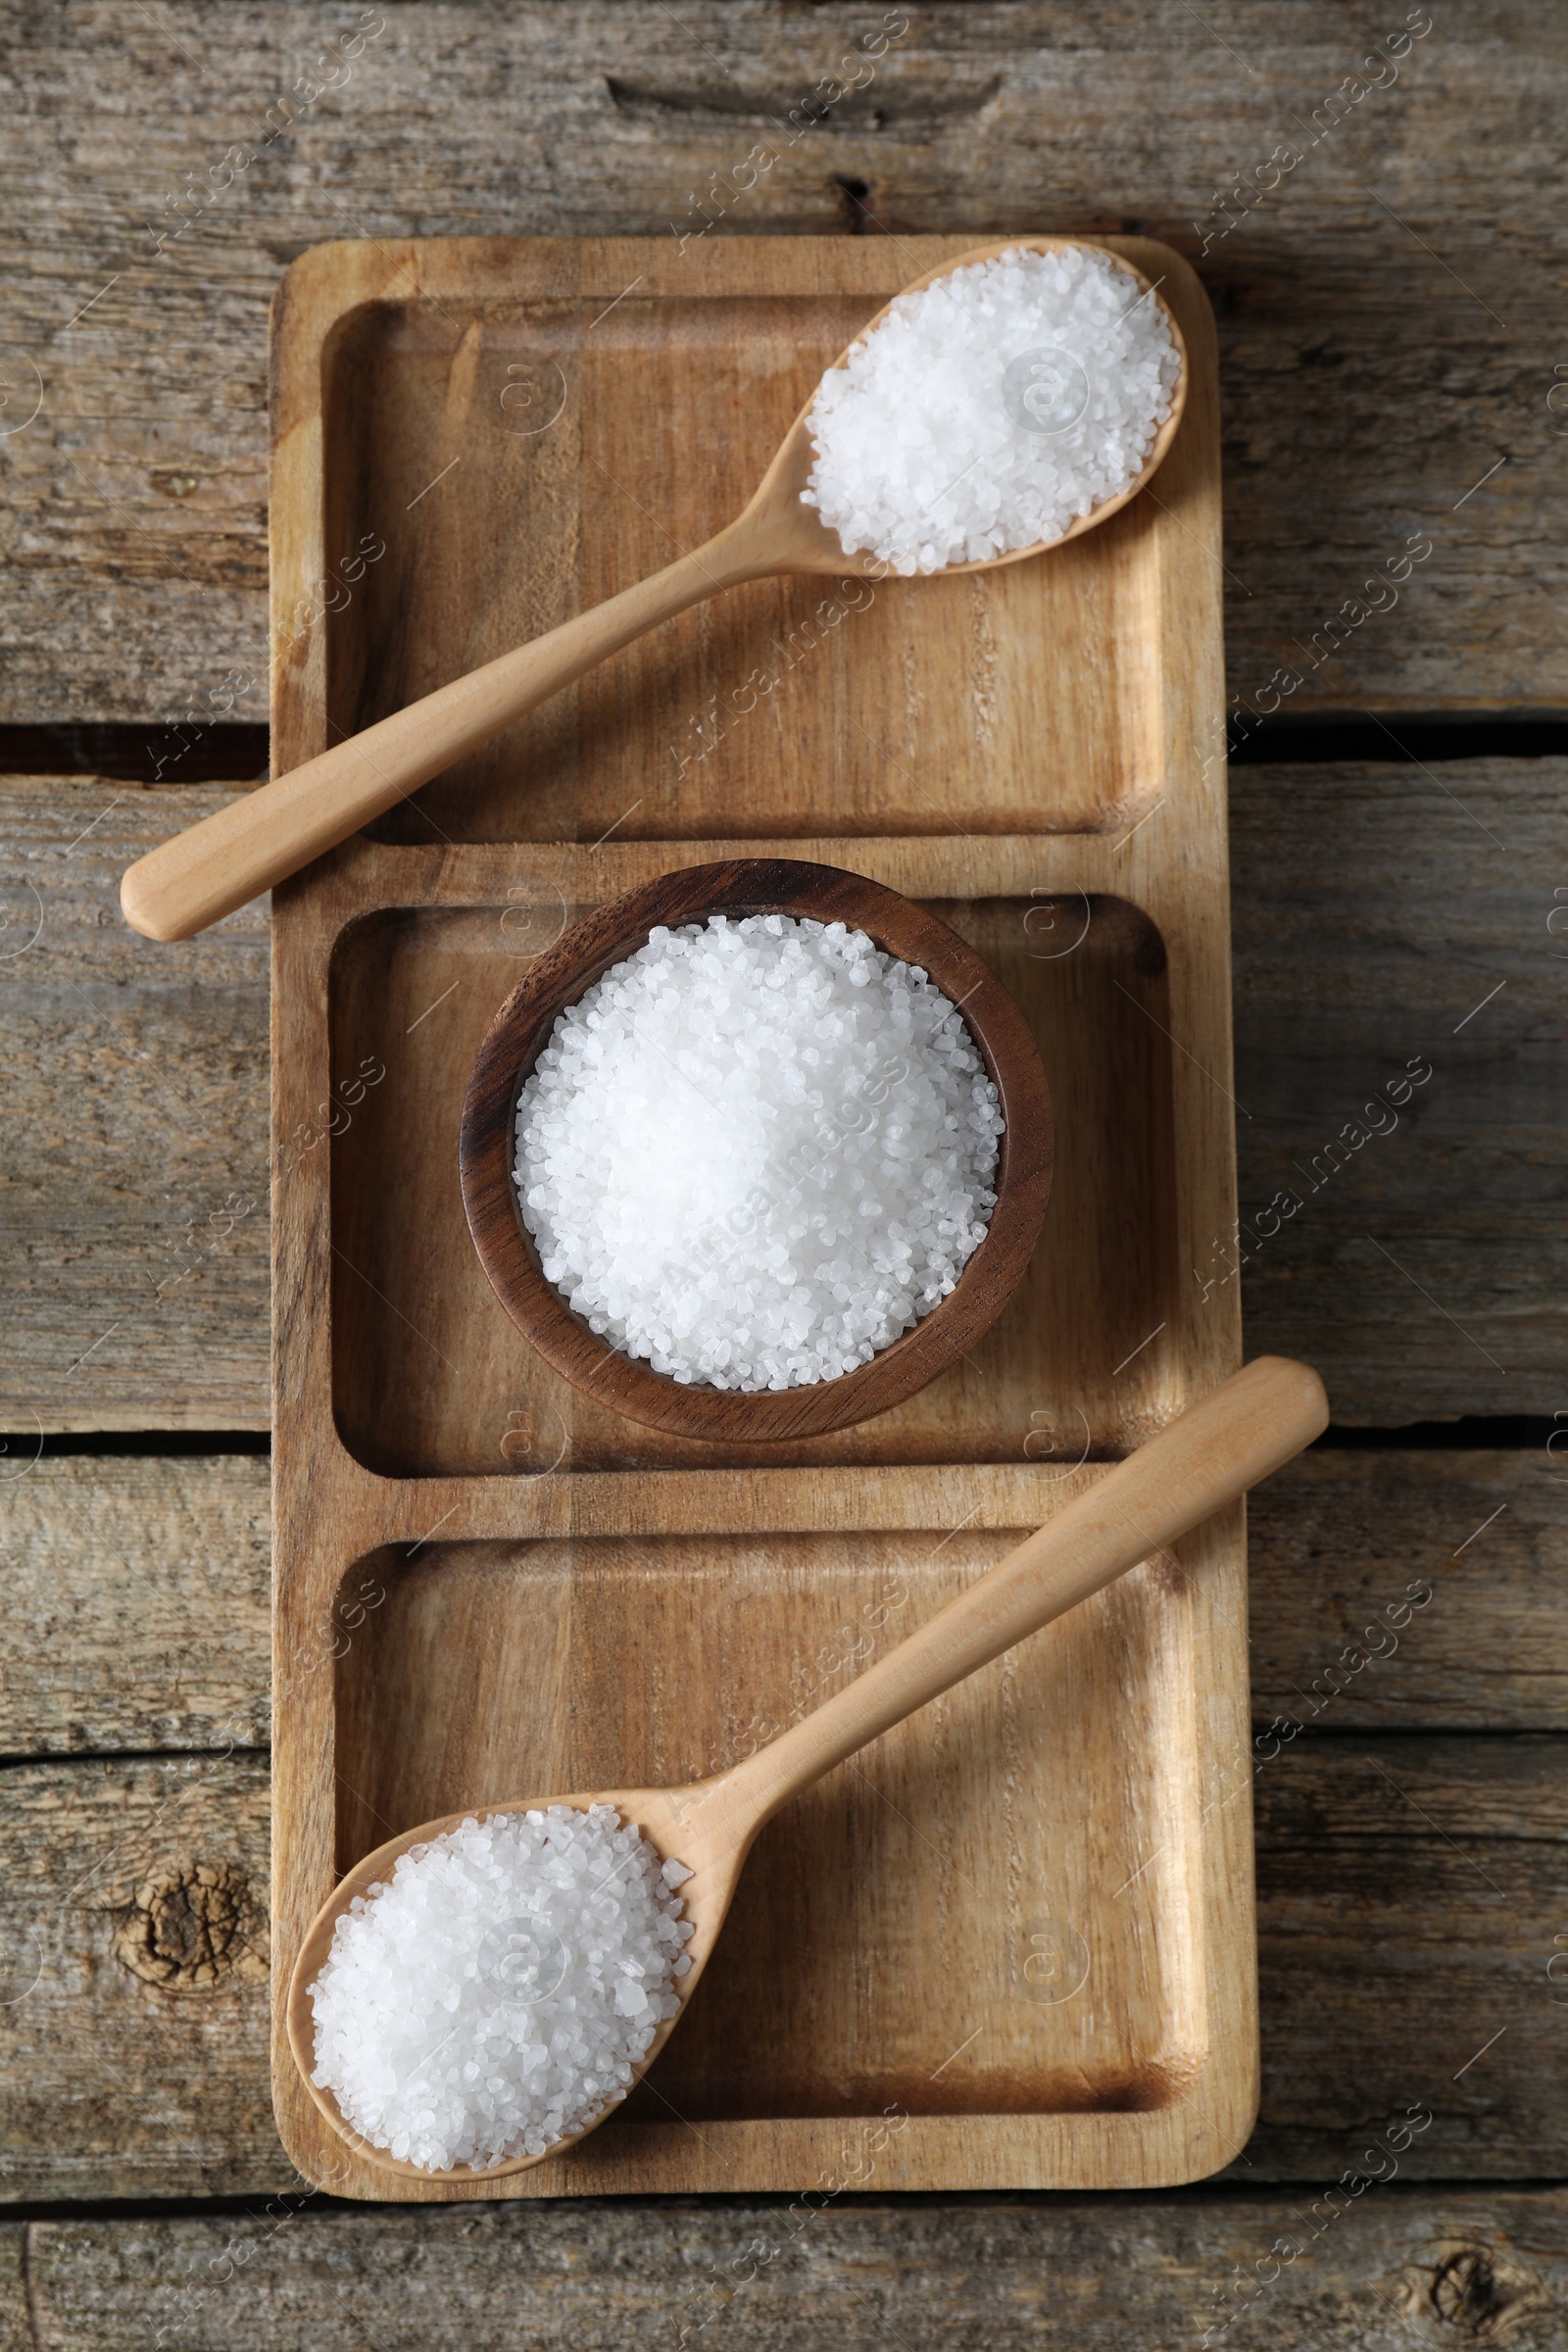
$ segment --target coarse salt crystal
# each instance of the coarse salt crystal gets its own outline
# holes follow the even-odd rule
[[[896,297],[883,319],[823,375],[808,420],[816,456],[803,496],[850,553],[868,551],[903,575],[988,559],[1056,539],[1075,521],[1123,492],[1140,473],[1171,403],[1179,372],[1179,355],[1163,311],[1126,270],[1096,248],[1070,247],[1042,254],[1022,247],[952,271],[928,287]]]
[[[691,1970],[683,1945],[694,1931],[673,1888],[692,1874],[661,1853],[610,1805],[469,1817],[453,1831],[406,1849],[388,1880],[340,1915],[326,1960],[309,1991],[315,2018],[315,2083],[332,2092],[347,2123],[373,2145],[425,2170],[481,2169],[520,2155],[534,2155],[586,2129],[622,2098],[660,2025],[680,2008],[674,1984]]]
[[[950,1294],[988,1228],[1004,1123],[998,1096],[961,1013],[921,970],[880,951],[864,932],[773,913],[652,931],[647,946],[604,975],[557,1023],[518,1098],[515,1183],[544,1272],[596,1333],[677,1381],[741,1391],[781,1390],[835,1378],[867,1361]]]

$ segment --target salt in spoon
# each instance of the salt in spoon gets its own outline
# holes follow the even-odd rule
[[[149,937],[170,942],[194,935],[319,857],[604,660],[662,621],[721,591],[752,579],[778,574],[885,575],[887,566],[864,555],[848,555],[839,538],[802,499],[814,457],[808,426],[812,392],[743,513],[708,543],[632,588],[437,690],[232,803],[135,861],[122,878],[122,906],[128,923]],[[1082,515],[1055,539],[980,562],[943,566],[945,574],[993,569],[1062,544],[1112,516],[1145,487],[1170,448],[1184,409],[1189,371],[1180,326],[1155,287],[1123,258],[1096,248],[1132,277],[1163,314],[1179,362],[1169,407],[1141,471],[1123,491]],[[916,292],[955,270],[1021,249],[1047,254],[1083,244],[1069,237],[1019,238],[968,252],[914,280],[904,292]],[[886,306],[854,340],[862,341],[888,313]]]
[[[557,1806],[611,1805],[660,1852],[692,1872],[680,1888],[685,1917],[696,1930],[685,1946],[691,1969],[673,1987],[684,2011],[713,1948],[750,1848],[762,1826],[783,1806],[850,1755],[1020,1641],[1193,1528],[1304,1449],[1327,1426],[1328,1403],[1318,1374],[1298,1361],[1259,1357],[1140,1447],[858,1678],[755,1754],[711,1780],[669,1789],[617,1789],[512,1800],[426,1823],[386,1842],[344,1876],[308,1930],[290,1977],[286,2023],[292,2051],[312,2097],[334,2131],[372,2166],[423,2180],[461,2182],[514,2174],[562,2153],[613,2112],[616,2099],[591,2124],[540,2153],[482,2168],[424,2169],[372,2146],[344,2120],[331,2093],[315,2083],[315,2024],[310,1989],[325,1962],[338,1920],[356,1897],[387,1880],[405,1849],[439,1837],[466,1819]],[[661,2023],[632,2079],[641,2079],[678,2021],[680,2010]]]

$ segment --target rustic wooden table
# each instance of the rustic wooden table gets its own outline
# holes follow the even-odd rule
[[[0,2341],[39,2347],[669,2344],[938,2346],[1568,2344],[1568,1844],[1563,1806],[1568,1638],[1554,1592],[1568,1458],[1562,1076],[1568,658],[1553,603],[1568,509],[1568,353],[1560,327],[1566,19],[1511,0],[1232,0],[875,7],[383,0],[377,8],[4,3],[6,298],[0,327],[5,558],[0,979],[7,1082],[0,1618]],[[174,950],[132,936],[116,905],[122,865],[266,764],[265,310],[283,265],[332,236],[676,232],[1147,230],[1195,259],[1219,315],[1224,393],[1241,1196],[1249,1234],[1214,1236],[1200,1279],[1243,1282],[1249,1347],[1301,1353],[1325,1372],[1338,1427],[1253,1508],[1254,1677],[1264,2080],[1257,2134],[1222,2180],[1171,2195],[923,2200],[818,2191],[805,2229],[770,2201],[375,2210],[301,2194],[274,2137],[267,2081],[268,1586],[267,912],[260,905]],[[846,90],[849,43],[887,32],[874,78]],[[1430,1070],[1395,1114],[1362,1107],[1408,1069]],[[1287,1185],[1304,1205],[1276,1235],[1256,1215]]]

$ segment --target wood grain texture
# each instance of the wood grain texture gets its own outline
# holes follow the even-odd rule
[[[1559,1985],[1545,1975],[1568,1912],[1568,1844],[1561,1817],[1562,1740],[1372,1735],[1297,1740],[1260,1767],[1256,1778],[1264,2070],[1261,2123],[1232,2177],[1244,2185],[1284,2179],[1321,2194],[1412,2103],[1434,2117],[1400,2158],[1400,2180],[1542,2179],[1568,2170],[1568,2079]],[[266,1770],[256,1759],[55,1763],[8,1771],[0,1892],[0,2189],[8,2200],[264,2193],[297,2184],[275,2137],[268,2097],[266,1985],[254,1964],[262,1933],[242,1894],[266,1889]],[[879,2164],[868,2148],[848,2160],[871,2189],[897,2185],[892,2146]],[[221,1939],[222,1968],[195,1983],[214,1936]],[[161,1984],[128,1958],[175,1964]],[[831,2167],[853,2115],[820,2160]]]
[[[1549,2177],[1561,2170],[1564,2069],[1561,1921],[1568,1903],[1568,1835],[1562,1810],[1563,1743],[1533,1734],[1494,1739],[1414,1734],[1402,1739],[1337,1737],[1291,1764],[1260,1749],[1255,1793],[1259,1869],[1260,1960],[1267,2053],[1262,2110],[1249,2157],[1267,2177],[1333,2180],[1356,2128],[1417,2100],[1437,2119],[1420,2142],[1419,2170],[1429,2178]]]
[[[1204,12],[1217,43],[1181,13],[989,6],[925,10],[862,97],[836,109],[724,217],[728,228],[987,228],[1060,219],[1162,233],[1202,259],[1224,342],[1232,689],[1256,704],[1276,665],[1310,670],[1285,707],[1562,705],[1560,416],[1549,409],[1560,271],[1538,223],[1559,161],[1561,29],[1539,12],[1471,0],[1319,140],[1309,126],[1381,22],[1262,0]],[[700,5],[691,45],[657,8],[510,11],[395,8],[396,76],[355,123],[371,74],[304,114],[150,270],[140,217],[190,170],[200,175],[319,52],[319,22],[286,0],[230,11],[14,13],[9,282],[47,392],[38,423],[8,443],[8,714],[137,717],[263,709],[266,660],[263,311],[281,264],[322,234],[655,230],[679,220],[840,54],[825,21]],[[1416,819],[1403,841],[1377,823],[1376,774],[1307,780],[1286,856],[1271,838],[1302,772],[1260,813],[1255,922],[1244,816],[1259,771],[1237,778],[1238,1046],[1279,1126],[1256,1151],[1244,1121],[1242,1201],[1254,1211],[1340,1129],[1342,1071],[1374,1088],[1409,1015],[1432,1013],[1435,942],[1464,964],[1515,940],[1509,985],[1458,1047],[1534,984],[1533,1018],[1469,1065],[1447,1129],[1432,1084],[1247,1267],[1250,1345],[1300,1347],[1328,1362],[1346,1419],[1557,1404],[1554,1005],[1545,931],[1559,769],[1513,774],[1531,830],[1513,897]],[[107,913],[68,974],[97,1012],[86,1054],[64,988],[6,1024],[26,1123],[61,1149],[17,1167],[5,1197],[24,1236],[6,1282],[8,1428],[265,1425],[265,1263],[191,1247],[182,1185],[197,1167],[199,1225],[266,1174],[260,1106],[266,999],[222,947],[182,999],[105,978]],[[613,2342],[669,2332],[770,2214],[625,2210],[310,2215],[290,2227],[200,2221],[0,2229],[0,2341],[122,2344],[161,2317],[254,2344],[420,2342]],[[1392,1658],[1346,1674],[1323,1722],[1560,1723],[1555,1494],[1523,1459],[1309,1461],[1253,1508],[1254,1659],[1259,1719],[1300,1704],[1432,1555],[1449,1560]],[[1004,2212],[829,2210],[744,2292],[730,2338],[982,2343],[1184,2341],[1309,2203],[1213,2196]],[[1298,2177],[1327,2186],[1406,2053],[1410,2077],[1495,1991],[1463,1906],[1471,1875],[1433,1832],[1416,1859],[1376,1838],[1372,1783],[1269,1806],[1300,1741],[1264,1766],[1262,1826],[1284,1839],[1265,1890],[1267,2035],[1291,2088],[1265,2115]],[[1560,2339],[1566,2237],[1562,2194],[1394,2189],[1360,2199],[1220,2341],[1239,2346]],[[247,1981],[249,2082],[231,2083],[232,2036],[214,2050],[206,2118],[170,2105],[203,2061],[141,2016],[115,2109],[79,2075],[67,2087],[81,2150],[33,2195],[264,2189],[284,2180],[261,2087],[257,1985]],[[174,1539],[175,1585],[124,1609],[125,1739],[203,1735],[159,1627],[202,1620],[201,1569]],[[1394,1740],[1375,1747],[1384,1769],[1519,1902],[1507,1860],[1541,1861],[1551,1775],[1511,1794],[1496,1859],[1470,1832],[1495,1809],[1426,1751],[1407,1780]],[[1547,2075],[1453,2118],[1488,2171],[1561,2170],[1560,2090]],[[23,1740],[109,1740],[120,1706],[95,1644],[74,1689],[23,1694]],[[1398,604],[1316,661],[1342,601],[1413,530],[1435,543]],[[112,1537],[73,1500],[58,1548],[42,1520],[22,1526],[25,1603]],[[1312,136],[1281,189],[1221,236],[1232,173]],[[1503,1925],[1503,1978],[1539,1995],[1564,1906],[1547,1892],[1538,1948]],[[1369,1228],[1508,1370],[1496,1388],[1483,1359],[1366,1248]],[[37,846],[58,857],[120,788],[71,815],[71,794],[46,786]],[[104,1339],[103,1298],[174,1277],[156,1317]],[[184,1130],[157,1116],[125,1037],[193,1108]],[[1302,956],[1278,945],[1322,875],[1332,915]],[[196,1884],[180,1866],[156,1908],[175,1941]],[[1481,2098],[1527,2015],[1454,2087]],[[208,1813],[197,1845],[253,1861],[255,1847]],[[1426,1263],[1390,1235],[1441,1236],[1451,1213],[1465,1229]],[[1369,1902],[1377,1872],[1411,1895],[1412,1919]],[[69,2030],[79,2068],[99,2024],[96,1993]],[[101,1991],[124,1971],[96,1941],[82,1973]],[[1275,1009],[1250,1031],[1248,986],[1258,977]],[[1422,1153],[1396,1179],[1380,1156],[1414,1141]],[[1452,1549],[1500,1503],[1507,1513],[1456,1559]],[[1352,1185],[1396,1223],[1355,1221]],[[364,155],[399,157],[368,195]],[[1324,1986],[1351,1986],[1349,2031]],[[1340,2081],[1367,2060],[1364,2102]],[[1356,1003],[1353,957],[1377,979]]]
[[[1232,0],[1218,15],[1025,1],[922,7],[865,78],[838,62],[879,20],[842,7],[797,15],[705,0],[674,18],[656,5],[433,9],[391,0],[381,32],[349,60],[357,17],[329,29],[295,0],[254,0],[216,23],[189,0],[151,22],[93,0],[57,12],[46,41],[24,0],[10,0],[4,42],[15,89],[6,161],[8,326],[24,391],[42,377],[43,411],[9,442],[7,716],[204,717],[224,695],[261,716],[267,676],[265,312],[282,263],[331,236],[573,235],[829,231],[999,233],[1054,226],[1149,231],[1199,259],[1222,318],[1232,687],[1253,706],[1279,668],[1300,674],[1297,707],[1562,705],[1565,668],[1550,597],[1560,586],[1565,457],[1553,371],[1560,257],[1539,202],[1555,170],[1567,61],[1560,27],[1513,0],[1465,0],[1393,62],[1359,71],[1371,42],[1404,23],[1297,0]],[[1330,626],[1413,532],[1435,549],[1393,610]],[[812,126],[800,110],[824,77],[861,80]]]
[[[1297,1352],[1324,1370],[1337,1419],[1394,1424],[1465,1412],[1551,1411],[1564,1400],[1559,1171],[1568,1148],[1558,1082],[1553,861],[1568,807],[1568,762],[1493,760],[1433,766],[1239,767],[1231,773],[1234,940],[1241,1200],[1250,1236],[1278,1190],[1292,1186],[1303,1205],[1242,1268],[1249,1350]],[[267,1426],[266,1084],[268,1026],[265,907],[244,909],[199,941],[159,949],[122,926],[115,897],[123,863],[220,797],[76,780],[14,779],[1,784],[10,943],[38,940],[0,961],[0,1048],[18,1116],[7,1130],[0,1423],[24,1440],[45,1429]],[[1328,1152],[1374,1093],[1422,1055],[1434,1070],[1387,1133]],[[1222,1285],[1238,1268],[1233,1237],[1208,1234],[1182,1279]],[[460,956],[403,1017],[410,1023],[466,967]],[[258,1204],[225,1235],[229,1194]],[[1503,991],[1452,1035],[1499,980]]]
[[[1,794],[6,843],[0,970],[0,1050],[14,1117],[4,1146],[4,1328],[0,1421],[24,1449],[40,1429],[267,1426],[267,1216],[268,922],[265,905],[242,910],[187,949],[162,950],[127,930],[115,911],[119,871],[136,849],[229,796],[214,787],[179,795],[92,780],[8,780]]]
[[[0,1948],[0,2194],[41,2200],[107,2193],[202,2195],[270,2184],[286,2178],[271,2119],[266,2069],[267,2018],[269,1789],[265,1760],[191,1756],[11,1766],[5,1774]]]
[[[1563,1223],[1562,903],[1555,895],[1565,786],[1560,763],[1518,760],[1368,769],[1353,783],[1328,768],[1240,769],[1232,775],[1237,1060],[1245,1294],[1249,1347],[1305,1352],[1322,1370],[1340,1419],[1375,1423],[1453,1413],[1550,1412],[1561,1402],[1568,1310],[1546,1253]],[[1203,1273],[1223,1281],[1238,1253],[1222,1236]],[[1283,1218],[1260,1215],[1283,1193]],[[1484,1287],[1471,1291],[1468,1277],[1485,1263]]]
[[[29,2279],[26,2269],[28,2250],[24,2228],[20,2224],[0,2224],[0,2343],[7,2352],[33,2352],[37,2339],[34,2324],[35,2310],[29,2310]]]
[[[1125,2346],[1193,2344],[1234,2312],[1219,2341],[1236,2352],[1404,2352],[1411,2343],[1506,2341],[1520,2352],[1556,2352],[1568,2280],[1568,2197],[1559,2189],[1405,2192],[1399,2185],[1367,2193],[1329,2223],[1301,2196],[1056,2201],[937,2209],[858,2201],[564,2209],[355,2213],[271,2204],[256,2213],[200,2218],[36,2222],[26,2227],[27,2267],[42,2344],[114,2352],[144,2334],[171,2345],[245,2344],[253,2352],[362,2352],[365,2345],[419,2344],[429,2352],[620,2351],[629,2343],[690,2343],[813,2352],[826,2341],[859,2352],[901,2343],[913,2352],[1124,2352]],[[21,2273],[20,2227],[9,2259]]]
[[[1568,1730],[1568,1637],[1560,1605],[1563,1552],[1559,1474],[1543,1452],[1313,1452],[1255,1491],[1248,1506],[1253,1724],[1266,1735],[1276,1715],[1325,1729]],[[46,1458],[25,1475],[0,1482],[0,1545],[11,1600],[0,1621],[0,1753],[18,1757],[160,1746],[172,1751],[226,1745],[237,1721],[265,1739],[269,1694],[270,1466],[264,1459],[230,1454],[195,1460]],[[331,1641],[340,1649],[360,1629],[352,1594]]]
[[[1544,1452],[1317,1452],[1257,1489],[1249,1505],[1252,1710],[1263,1739],[1273,1716],[1330,1730],[1568,1730],[1568,1634],[1561,1603],[1565,1563],[1562,1474]]]
[[[263,1458],[235,1455],[186,1459],[72,1456],[31,1459],[24,1448],[0,1465],[17,1473],[0,1481],[0,1558],[4,1564],[6,1606],[0,1617],[0,1757],[127,1749],[207,1750],[265,1746],[268,1740],[270,1538],[270,1464]]]

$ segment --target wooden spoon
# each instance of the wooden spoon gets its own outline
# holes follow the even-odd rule
[[[137,860],[122,879],[122,906],[128,923],[150,937],[169,942],[193,935],[321,855],[626,644],[700,601],[745,581],[778,573],[886,574],[887,566],[864,555],[848,556],[839,539],[801,499],[814,457],[807,425],[809,401],[794,423],[745,512],[706,545],[586,613],[461,677],[228,806]],[[1076,520],[1058,539],[978,564],[947,566],[949,572],[996,568],[1072,539],[1115,514],[1144,487],[1163,459],[1179,426],[1189,382],[1185,346],[1176,319],[1150,280],[1119,256],[1107,254],[1162,311],[1180,362],[1170,409],[1142,470],[1126,490]],[[1019,238],[965,254],[912,282],[911,292],[961,267],[1024,246],[1043,253],[1082,243],[1083,239]]]
[[[1231,1378],[1116,1467],[862,1675],[762,1749],[712,1780],[671,1789],[618,1789],[522,1799],[470,1809],[485,1816],[548,1805],[612,1805],[662,1852],[693,1871],[680,1892],[695,1933],[686,1946],[692,1968],[676,1986],[683,2008],[699,1982],[724,1921],[746,1857],[760,1830],[781,1807],[850,1755],[1017,1642],[1191,1529],[1301,1451],[1327,1425],[1327,1399],[1316,1372],[1289,1359],[1261,1357]],[[345,2120],[331,2095],[314,2083],[315,2027],[310,1991],[327,1955],[337,1921],[352,1900],[387,1879],[405,1848],[456,1827],[469,1814],[454,1814],[408,1831],[377,1848],[344,1877],[308,1930],[290,1978],[286,2025],[293,2053],[314,2100],[336,2132],[370,2163],[413,2178],[452,2181],[508,2176],[560,2153],[586,2132],[562,2139],[540,2157],[518,2157],[486,2169],[426,2170],[371,2146]],[[636,2075],[652,2064],[678,2019],[662,2023]]]

